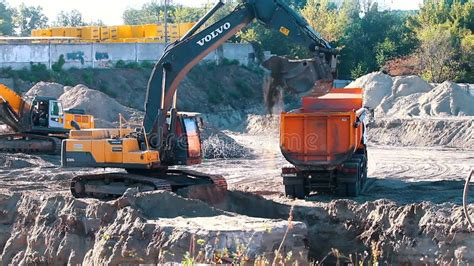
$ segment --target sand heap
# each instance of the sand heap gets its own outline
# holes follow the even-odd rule
[[[413,146],[424,146],[428,147],[437,146],[441,146],[454,147],[466,149],[474,148],[474,119],[468,117],[464,118],[392,118],[376,119],[368,125],[368,142],[380,145]]]
[[[25,93],[26,96],[41,96],[59,98],[64,92],[64,86],[60,84],[52,82],[45,82],[41,81],[41,82],[36,83],[30,90]]]
[[[351,83],[346,87],[361,87],[365,89],[364,96],[364,104],[368,107],[375,110],[375,117],[381,118],[388,117],[415,117],[420,116],[424,117],[443,116],[474,116],[474,98],[467,91],[456,84],[448,81],[434,87],[419,77],[417,76],[411,76],[391,77],[378,71],[364,76]]]
[[[122,114],[128,120],[138,113],[137,111],[131,108],[123,106],[114,99],[102,92],[96,90],[90,89],[84,85],[80,84],[74,87],[65,87],[65,93],[61,95],[59,99],[63,102],[64,108],[69,109],[82,109],[91,114],[98,119],[110,122],[114,122],[119,120],[119,114]]]

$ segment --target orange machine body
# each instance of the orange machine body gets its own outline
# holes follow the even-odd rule
[[[318,168],[327,169],[334,168],[350,158],[356,151],[364,146],[364,125],[358,122],[358,116],[357,111],[363,107],[362,89],[357,88],[353,89],[332,89],[328,94],[319,97],[307,96],[302,98],[302,108],[286,113],[282,113],[281,117],[280,140],[280,145],[282,153],[288,161],[297,167],[302,168]]]

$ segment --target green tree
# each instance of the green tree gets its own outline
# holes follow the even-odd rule
[[[55,26],[64,27],[70,27],[85,26],[86,24],[83,20],[82,14],[78,10],[74,9],[70,11],[60,11],[58,15],[54,24]]]
[[[443,81],[447,79],[458,81],[468,81],[472,82],[472,70],[473,68],[471,43],[470,39],[473,32],[474,20],[474,2],[463,0],[426,0],[420,11],[408,20],[408,24],[415,33],[421,44],[418,54],[422,64],[422,69],[424,77],[433,81]],[[432,58],[425,58],[430,55]]]
[[[427,28],[422,32],[421,32],[423,40],[421,46],[419,54],[423,71],[423,77],[430,81],[439,83],[448,80],[456,80],[460,67],[458,58],[460,50],[457,44],[456,37],[452,35],[448,27],[444,26],[438,26],[433,28]]]
[[[125,10],[122,16],[125,24],[135,25],[146,24],[151,24],[160,22],[164,22],[165,18],[164,9],[164,5],[156,2],[148,2],[150,3],[145,3],[142,7],[138,9],[134,8],[129,8]],[[168,22],[173,23],[175,18],[171,15],[176,11],[176,5],[169,5],[167,9],[168,9]]]
[[[21,4],[18,9],[14,16],[14,20],[15,24],[18,29],[20,36],[27,36],[31,35],[31,31],[35,29],[47,27],[48,18],[43,14],[43,9],[39,6],[28,6]]]
[[[362,15],[355,15],[357,5],[353,4],[350,11],[351,17],[350,23],[345,29],[345,34],[339,42],[341,48],[341,65],[339,71],[341,77],[346,78],[350,77],[354,78],[358,75],[378,70],[384,65],[387,60],[397,57],[408,55],[416,49],[417,45],[416,37],[410,29],[404,25],[407,18],[407,12],[397,12],[386,10],[380,11],[376,2],[373,2],[369,8],[364,7]]]
[[[12,35],[14,27],[13,20],[13,10],[8,7],[4,0],[0,0],[0,35]]]
[[[177,6],[174,10],[171,15],[172,18],[175,23],[180,23],[195,22],[199,20],[205,13],[205,8],[197,8],[191,7]]]

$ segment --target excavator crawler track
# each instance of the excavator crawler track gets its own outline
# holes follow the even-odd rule
[[[71,191],[74,197],[79,198],[113,199],[121,196],[129,189],[137,189],[138,192],[143,192],[159,190],[164,191],[171,191],[175,192],[181,189],[197,186],[214,186],[226,190],[228,185],[222,176],[214,175],[209,175],[199,172],[184,170],[175,170],[170,170],[153,172],[149,171],[140,172],[136,171],[113,173],[85,175],[74,177],[71,183]]]
[[[0,152],[13,153],[39,153],[56,154],[60,154],[61,148],[61,138],[56,137],[46,136],[32,134],[10,133],[12,134],[6,134],[0,135]]]

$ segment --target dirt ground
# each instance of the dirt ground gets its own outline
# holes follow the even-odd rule
[[[334,247],[343,254],[357,256],[359,261],[372,259],[374,251],[382,262],[391,263],[415,262],[423,259],[431,263],[444,263],[474,261],[472,237],[461,211],[463,180],[473,166],[474,151],[436,147],[405,147],[373,146],[369,147],[369,182],[362,196],[352,200],[340,199],[330,195],[314,195],[306,200],[290,200],[284,197],[279,168],[287,163],[279,152],[277,135],[255,135],[226,132],[240,144],[253,150],[246,159],[213,159],[193,168],[200,171],[221,174],[226,178],[232,191],[227,194],[225,203],[216,205],[212,202],[208,205],[166,194],[140,195],[124,201],[129,210],[118,209],[111,221],[91,222],[90,209],[100,208],[94,212],[100,213],[124,202],[100,203],[94,200],[72,200],[68,191],[69,181],[72,175],[90,170],[82,169],[61,169],[58,156],[2,155],[0,161],[4,166],[0,171],[0,195],[13,195],[3,198],[8,202],[17,197],[17,203],[1,204],[18,206],[2,212],[17,218],[11,226],[4,222],[0,232],[0,251],[3,246],[3,262],[10,263],[47,261],[59,253],[38,249],[38,239],[53,232],[48,226],[56,215],[59,222],[67,212],[79,212],[76,208],[85,204],[86,216],[81,218],[88,229],[99,223],[103,225],[96,227],[95,239],[105,236],[123,235],[123,228],[144,228],[149,225],[171,233],[164,246],[174,250],[179,262],[188,248],[190,227],[202,228],[196,234],[209,241],[224,234],[227,240],[236,237],[245,242],[262,233],[251,254],[265,253],[277,248],[284,234],[286,220],[293,205],[294,232],[286,240],[289,246],[284,247],[299,253],[293,259],[300,259],[309,255],[310,260],[330,262],[335,258],[329,255]],[[138,242],[135,235],[127,235],[127,241],[121,242],[91,240],[84,246],[71,245],[67,247],[77,255],[63,258],[65,262],[115,263],[138,262],[160,262],[153,252],[137,253],[140,260],[132,260],[123,254],[132,247],[136,250],[142,249],[142,242]],[[39,208],[39,216],[45,209],[50,211],[47,216],[50,222],[43,224],[39,218],[34,222],[27,220],[28,215],[19,222],[17,217],[22,217],[22,209]],[[7,234],[9,226],[26,230],[35,228],[35,235],[30,237]],[[62,237],[50,236],[45,241],[63,243],[68,235]],[[95,251],[107,249],[105,245],[112,245],[114,252],[106,253]],[[257,229],[271,227],[271,237],[265,235],[266,229]],[[16,243],[22,239],[28,248]],[[50,201],[61,205],[51,208]],[[99,169],[94,172],[112,171],[110,169]],[[82,234],[89,239],[91,232]],[[165,258],[176,261],[176,257]],[[187,204],[176,203],[184,200]],[[238,244],[226,243],[230,246]]]
[[[368,174],[371,179],[362,196],[355,199],[359,203],[383,198],[392,200],[400,204],[428,201],[435,203],[451,202],[458,204],[462,203],[461,193],[465,178],[474,165],[474,151],[469,149],[462,149],[439,147],[414,147],[370,146],[369,151],[369,170]],[[253,150],[252,157],[239,159],[212,159],[192,168],[204,172],[210,172],[223,175],[229,184],[230,189],[252,192],[278,201],[283,195],[283,187],[280,172],[281,167],[288,164],[279,151],[278,146],[278,139],[274,136],[239,134],[229,134],[239,143]],[[5,166],[0,170],[0,192],[22,191],[29,192],[68,192],[68,186],[70,178],[75,175],[91,171],[86,169],[66,169],[60,168],[59,156],[16,154],[1,154],[0,163]],[[326,195],[313,195],[309,201],[326,202],[336,198]],[[111,169],[94,169],[96,173],[115,171]]]

